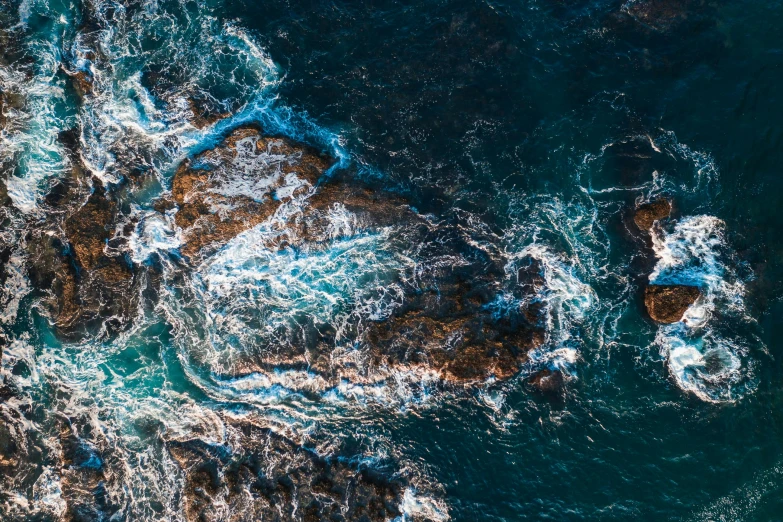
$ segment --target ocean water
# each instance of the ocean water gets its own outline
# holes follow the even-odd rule
[[[324,457],[392,474],[406,482],[398,503],[399,521],[628,520],[783,520],[783,352],[782,335],[783,205],[783,102],[777,87],[783,79],[783,3],[625,0],[295,2],[290,0],[114,1],[0,0],[0,172],[9,199],[2,209],[2,242],[0,450],[15,449],[25,465],[0,462],[0,520],[188,520],[182,500],[186,478],[165,443],[196,438],[213,448],[236,448],[235,422],[252,417]],[[274,196],[283,202],[271,218],[235,236],[185,271],[179,251],[185,240],[171,208],[161,213],[154,201],[168,192],[181,162],[217,145],[229,131],[252,122],[266,133],[309,145],[335,159],[326,175],[402,199],[417,218],[370,227],[338,200],[325,212],[326,232],[317,244],[297,248],[295,232],[283,230],[310,203],[293,188]],[[31,270],[30,235],[53,218],[47,195],[79,163],[107,187],[135,186],[122,211],[132,226],[116,255],[160,283],[154,299],[143,292],[125,329],[96,328],[76,340],[59,334]],[[475,281],[497,272],[484,313],[500,322],[531,303],[540,307],[544,337],[513,378],[454,384],[426,365],[378,365],[360,344],[361,334],[404,310],[412,294],[451,271]],[[698,285],[702,293],[680,322],[658,326],[646,316],[642,291],[648,283]],[[265,181],[253,178],[255,169],[282,161],[271,154],[237,158],[233,181],[214,190],[225,196],[268,197]],[[104,470],[97,508],[75,519],[68,505],[69,472]],[[672,219],[657,223],[649,241],[632,227],[633,208],[659,196],[673,201]],[[328,328],[331,377],[316,369],[306,342]],[[536,391],[528,379],[544,368],[563,372],[564,390],[554,395]],[[64,418],[80,442],[79,459],[61,464],[59,429]],[[70,77],[81,70],[93,76],[92,94],[80,97]],[[518,273],[533,268],[538,279],[534,292],[521,293]],[[214,506],[210,520],[244,520],[227,504]],[[61,137],[76,128],[78,161]],[[207,122],[195,125],[191,108],[194,99]],[[272,249],[283,233],[292,245]]]

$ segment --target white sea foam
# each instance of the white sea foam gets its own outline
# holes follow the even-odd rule
[[[16,172],[6,180],[8,195],[17,209],[29,214],[36,210],[44,182],[49,179],[60,176],[69,169],[71,163],[57,139],[59,131],[73,122],[64,108],[65,98],[63,81],[57,77],[60,61],[59,40],[54,34],[50,40],[35,40],[28,43],[29,51],[38,58],[33,79],[27,80],[23,73],[6,67],[0,68],[0,86],[13,87],[8,91],[15,92],[24,100],[24,107],[12,113],[10,127],[0,135],[0,155],[6,161],[14,162],[17,166]]]
[[[414,488],[407,488],[404,493],[403,500],[400,507],[403,515],[396,520],[396,522],[411,522],[419,520],[426,520],[432,522],[445,522],[451,519],[447,507],[443,501],[438,499],[419,495]]]
[[[400,259],[384,245],[388,232],[335,240],[329,248],[322,250],[296,250],[291,248],[280,251],[265,245],[267,230],[261,225],[237,237],[201,267],[195,276],[197,283],[202,290],[209,327],[215,328],[215,341],[236,336],[246,348],[258,343],[252,339],[257,325],[270,334],[290,324],[291,317],[302,314],[317,324],[330,324],[336,329],[336,340],[341,340],[352,320],[379,320],[389,314],[395,303],[400,303],[402,291],[393,283],[395,274],[402,268]]]
[[[702,295],[685,313],[680,323],[659,327],[655,342],[668,361],[669,369],[679,386],[704,400],[733,400],[741,397],[751,384],[751,361],[747,360],[749,342],[731,328],[729,323],[735,322],[746,325],[753,323],[745,308],[745,283],[733,267],[736,258],[726,243],[724,222],[714,217],[702,215],[684,218],[666,230],[660,228],[653,233],[653,246],[658,261],[649,279],[652,284],[680,284],[700,287]]]
[[[598,218],[598,209],[588,196],[584,200],[567,203],[557,198],[531,198],[521,203],[522,207],[516,211],[520,216],[519,222],[506,236],[509,261],[505,269],[509,280],[516,281],[515,274],[526,265],[534,266],[540,281],[533,298],[525,297],[525,302],[533,301],[543,306],[543,318],[546,334],[545,344],[529,354],[534,369],[544,366],[556,368],[568,373],[579,359],[583,343],[587,340],[603,343],[604,326],[595,319],[607,315],[602,310],[603,304],[591,284],[600,283],[613,275],[607,272],[609,244]],[[510,302],[514,307],[520,305],[512,298]]]
[[[402,291],[395,281],[397,273],[412,263],[386,244],[391,230],[361,234],[355,216],[338,203],[328,210],[325,244],[318,248],[280,251],[266,246],[278,235],[268,222],[240,236],[195,270],[187,290],[179,286],[179,275],[167,270],[158,314],[172,320],[181,358],[169,357],[168,346],[149,354],[142,347],[154,341],[142,332],[152,319],[141,310],[132,329],[110,343],[74,345],[55,342],[52,332],[18,336],[3,348],[2,377],[15,384],[20,394],[3,404],[8,407],[45,403],[57,419],[68,419],[77,435],[107,463],[107,501],[119,507],[115,519],[168,521],[182,520],[183,475],[160,441],[196,437],[210,444],[231,444],[231,433],[216,411],[225,402],[245,401],[248,407],[262,405],[261,395],[271,406],[255,410],[270,422],[310,423],[345,405],[345,398],[378,393],[380,403],[390,396],[418,400],[426,395],[427,377],[410,372],[390,376],[385,384],[328,386],[315,373],[297,370],[262,371],[227,378],[224,364],[238,351],[275,344],[274,328],[297,328],[286,317],[287,309],[299,314],[299,319],[327,323],[335,327],[336,339],[350,339],[349,331],[364,321],[382,320],[400,303]],[[347,158],[340,136],[318,127],[277,102],[274,91],[283,75],[258,42],[234,22],[222,23],[202,4],[180,12],[185,23],[152,1],[133,11],[115,3],[98,0],[92,13],[100,29],[81,34],[75,30],[73,13],[66,6],[55,31],[27,43],[38,61],[32,80],[17,71],[0,66],[0,81],[21,87],[26,106],[15,114],[0,138],[2,159],[20,165],[6,185],[15,207],[26,213],[36,213],[48,179],[65,175],[73,168],[57,133],[79,127],[80,161],[104,183],[121,182],[131,166],[158,177],[165,188],[172,170],[185,156],[214,145],[232,126],[259,121],[269,133],[287,135],[324,145],[339,159]],[[145,211],[143,201],[130,217],[138,222],[128,241],[130,259],[141,265],[154,255],[174,251],[182,243],[172,215]],[[46,468],[30,491],[7,492],[14,504],[13,516],[61,516],[65,508],[61,470]],[[1,318],[4,325],[14,323],[28,288],[22,256],[14,253],[5,268],[8,272]],[[89,70],[94,78],[93,91],[75,108],[66,106],[67,80],[57,72],[60,68]],[[193,127],[188,98],[199,94],[233,116],[202,129]],[[172,75],[180,74],[180,89],[159,100],[146,86],[146,64],[163,64]],[[420,516],[447,512],[437,501],[413,492],[406,494],[404,512]],[[283,223],[302,204],[292,192],[302,184],[294,178],[273,196],[286,201],[276,219]],[[306,391],[339,396],[321,412],[320,404],[291,408],[282,402]],[[257,177],[245,176],[246,184],[220,187],[226,195],[264,193]],[[36,13],[57,17],[44,2],[24,2],[19,11],[22,24]],[[357,349],[346,341],[335,348],[334,359],[356,364]],[[57,435],[45,439],[42,449],[56,456],[61,450]],[[188,310],[167,308],[189,290],[192,300]],[[187,395],[194,385],[206,392],[208,399],[200,404]],[[206,352],[206,365],[198,366],[183,353]],[[210,92],[215,87],[231,87],[229,95],[217,100]],[[260,161],[280,162],[271,148]],[[258,168],[259,164],[237,165],[237,171]],[[29,425],[29,429],[46,434],[46,427]],[[213,506],[227,517],[226,505]],[[90,63],[87,51],[95,51],[97,58]],[[189,312],[196,318],[184,327]],[[11,369],[26,368],[19,376]],[[184,380],[177,372],[182,363]]]
[[[180,247],[182,243],[181,230],[174,224],[174,211],[169,211],[162,215],[156,212],[147,212],[137,211],[139,221],[136,228],[129,238],[129,247],[133,262],[142,263],[148,260],[153,253],[163,253],[173,251]]]
[[[2,290],[0,290],[0,323],[7,324],[11,324],[16,320],[21,300],[29,293],[30,289],[26,274],[26,260],[20,252],[14,252],[9,258],[4,267],[6,274],[6,279]]]
[[[36,510],[55,517],[60,517],[64,515],[67,508],[65,501],[62,497],[62,490],[59,476],[53,468],[46,466],[36,481],[33,487],[33,500],[36,506]]]

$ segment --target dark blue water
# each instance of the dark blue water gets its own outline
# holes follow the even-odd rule
[[[431,260],[393,233],[342,238],[317,254],[290,256],[258,251],[263,234],[229,244],[198,267],[196,277],[172,275],[178,247],[169,221],[158,235],[138,227],[125,255],[133,267],[159,265],[164,290],[119,333],[95,332],[77,342],[57,335],[26,267],[30,249],[10,247],[3,305],[3,382],[13,389],[0,402],[40,438],[26,458],[39,464],[22,473],[0,466],[8,492],[0,496],[0,514],[12,521],[71,517],[57,491],[63,485],[51,417],[85,417],[106,443],[120,472],[109,484],[114,504],[88,520],[184,520],[182,506],[154,507],[181,493],[184,482],[168,468],[161,441],[173,437],[218,437],[221,412],[243,412],[306,436],[318,452],[406,476],[413,497],[399,520],[783,520],[783,443],[781,344],[782,230],[783,101],[777,91],[783,76],[783,6],[780,2],[614,1],[475,2],[466,0],[416,2],[87,2],[78,5],[28,0],[0,3],[4,56],[0,58],[0,89],[26,101],[5,103],[0,152],[9,201],[2,241],[22,245],[29,231],[49,219],[41,202],[53,180],[65,178],[71,161],[56,136],[77,126],[83,162],[103,183],[119,186],[139,172],[155,180],[135,192],[132,212],[149,213],[184,158],[214,146],[232,128],[253,121],[266,133],[306,143],[338,159],[334,175],[404,200],[416,213],[502,251],[510,266],[529,255],[538,261],[547,289],[537,298],[546,304],[547,342],[513,378],[461,386],[409,374],[334,386],[286,374],[286,363],[253,383],[226,377],[223,358],[247,347],[288,316],[339,324],[345,307],[364,302],[391,307],[371,284],[392,287],[414,260],[421,268]],[[643,289],[649,282],[697,285],[704,297],[675,325],[655,325],[644,312]],[[633,229],[632,212],[639,203],[661,197],[672,200],[673,214],[650,242]],[[93,66],[97,94],[81,99],[60,67],[79,69],[89,48],[101,51]],[[563,393],[542,395],[527,380],[544,366],[567,375]],[[198,130],[189,119],[185,99],[196,99],[205,114],[222,116]],[[233,305],[252,293],[252,310]],[[229,511],[208,520],[243,520]]]

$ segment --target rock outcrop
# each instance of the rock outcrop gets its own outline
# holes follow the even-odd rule
[[[634,214],[634,222],[639,229],[646,232],[651,229],[655,221],[661,220],[669,217],[672,208],[671,203],[668,199],[660,199],[640,205],[636,210]]]
[[[94,79],[92,73],[86,69],[81,69],[73,72],[65,70],[66,74],[70,77],[74,88],[78,95],[83,99],[88,96],[93,94]]]
[[[402,198],[378,191],[354,179],[318,179],[334,162],[311,149],[285,139],[264,137],[257,127],[236,128],[221,144],[192,158],[180,167],[173,178],[170,200],[158,202],[161,210],[176,204],[175,223],[183,232],[182,256],[190,260],[203,258],[241,233],[269,219],[283,204],[293,204],[270,225],[269,250],[292,248],[312,253],[328,246],[342,235],[354,236],[392,228],[392,240],[404,251],[411,248],[421,266],[432,266],[415,277],[417,284],[400,283],[402,305],[384,319],[343,327],[341,342],[331,325],[315,324],[304,317],[268,336],[276,342],[259,341],[253,349],[244,348],[232,371],[242,374],[287,369],[314,372],[333,386],[345,379],[354,382],[371,382],[396,369],[415,369],[438,374],[447,381],[474,382],[489,378],[506,379],[517,373],[531,349],[540,346],[544,339],[540,305],[533,298],[543,284],[533,264],[518,275],[519,283],[514,289],[523,305],[504,313],[496,313],[490,305],[500,292],[506,260],[490,246],[480,249],[457,226],[430,223],[411,209]],[[354,339],[364,356],[361,364],[335,362],[334,352],[347,336]]]
[[[90,179],[88,170],[80,163],[78,151],[78,129],[61,133],[60,140],[69,152],[73,167],[70,175],[55,182],[43,200],[46,221],[29,228],[25,242],[28,256],[28,272],[35,291],[43,293],[58,333],[67,338],[76,338],[97,330],[116,331],[128,325],[138,306],[139,281],[123,251],[123,219],[120,196],[121,187],[106,187],[98,177]]]
[[[207,247],[214,249],[244,231],[268,219],[283,203],[309,191],[321,176],[332,164],[332,160],[311,148],[296,144],[285,138],[264,137],[258,128],[249,126],[236,129],[218,146],[202,153],[187,161],[178,169],[173,179],[171,198],[178,207],[175,224],[183,230],[184,242],[180,252],[187,257],[193,257]]]
[[[186,520],[196,522],[258,520],[294,520],[315,521],[337,520],[375,522],[390,520],[401,515],[400,509],[405,483],[370,469],[361,469],[336,458],[324,457],[265,427],[243,421],[232,423],[230,429],[234,440],[231,446],[212,444],[196,439],[167,441],[167,448],[185,475],[184,505]]]
[[[701,292],[699,288],[694,286],[678,285],[650,285],[645,290],[644,300],[646,308],[651,318],[655,321],[661,323],[674,323],[680,321],[687,310],[700,296]]]
[[[529,279],[530,274],[520,273],[518,284],[513,288],[522,304],[504,314],[494,313],[490,304],[497,296],[503,276],[503,264],[491,255],[478,249],[472,249],[465,239],[455,234],[448,240],[448,230],[436,229],[429,232],[440,239],[423,238],[423,242],[437,246],[441,255],[462,259],[457,266],[438,266],[417,287],[406,294],[402,306],[387,319],[372,324],[367,333],[366,340],[376,365],[382,367],[417,367],[436,372],[445,380],[463,383],[481,381],[491,377],[502,380],[514,376],[526,360],[528,352],[544,343],[545,333],[540,320],[540,304],[532,298],[541,283],[533,281],[526,287],[524,279]]]

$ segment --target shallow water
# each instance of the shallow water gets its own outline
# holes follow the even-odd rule
[[[35,435],[24,450],[31,465],[0,498],[0,519],[54,521],[68,512],[63,492],[71,469],[112,470],[94,520],[183,520],[183,474],[164,442],[196,436],[214,447],[233,448],[240,439],[231,420],[253,418],[320,454],[405,478],[399,520],[776,520],[782,518],[780,324],[783,242],[778,236],[781,151],[781,2],[740,2],[548,1],[303,2],[226,0],[63,3],[52,0],[0,0],[0,89],[25,101],[3,105],[6,122],[0,134],[0,167],[8,193],[0,239],[8,248],[1,313],[3,381],[14,393],[0,393],[3,423]],[[397,223],[371,230],[337,201],[326,214],[327,232],[318,245],[298,248],[294,232],[279,229],[309,205],[291,186],[273,197],[284,202],[269,220],[234,237],[184,275],[178,251],[184,240],[171,212],[156,212],[153,201],[167,191],[182,160],[217,145],[228,131],[247,123],[314,147],[336,159],[329,173],[401,197],[421,221]],[[156,301],[142,299],[130,325],[117,333],[99,329],[77,342],[59,336],[27,269],[28,232],[46,219],[48,192],[76,163],[60,136],[76,126],[80,161],[103,183],[120,185],[135,176],[147,176],[125,211],[136,220],[122,255],[160,280]],[[448,269],[483,276],[485,256],[501,266],[486,313],[499,320],[533,302],[541,306],[545,337],[514,378],[467,385],[449,383],[422,366],[377,365],[359,343],[362,332],[405,308],[407,297]],[[642,293],[646,283],[697,285],[703,293],[678,324],[656,326],[645,314]],[[271,153],[236,157],[234,176],[215,193],[268,198],[268,186],[251,173],[281,160]],[[656,224],[649,244],[632,226],[633,207],[658,196],[673,200],[672,219]],[[315,352],[298,349],[330,332],[329,364],[342,378],[330,379],[300,363]],[[78,427],[82,457],[68,468],[58,465],[60,419]],[[566,374],[563,396],[540,394],[526,380],[543,367]],[[542,282],[533,294],[520,294],[517,274],[533,261]],[[68,75],[88,66],[94,79],[93,95],[80,97]],[[195,126],[189,106],[193,99],[212,120]],[[220,504],[215,521],[241,515]],[[284,235],[291,247],[271,248]]]

